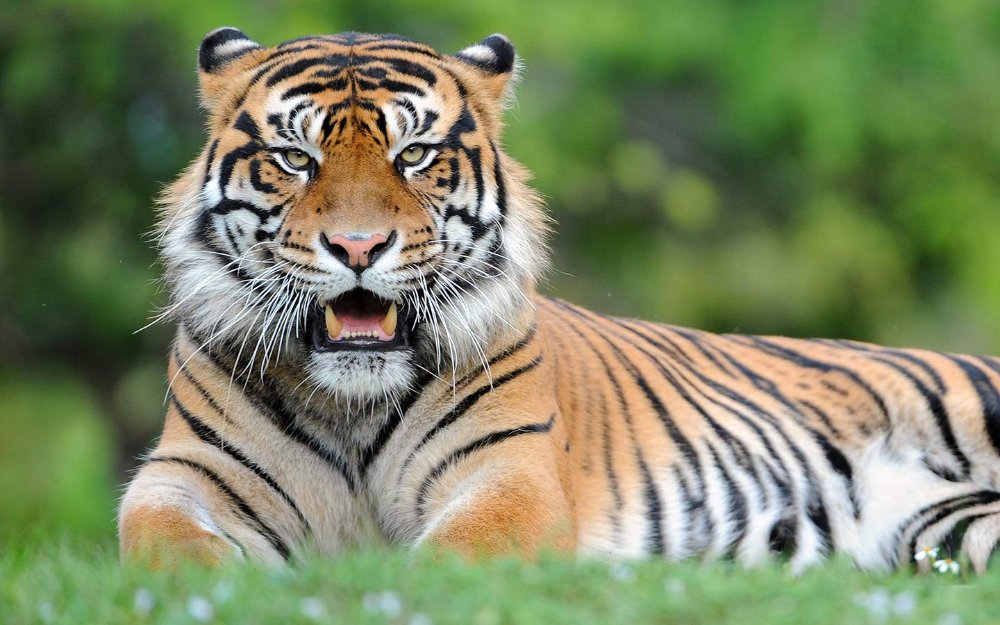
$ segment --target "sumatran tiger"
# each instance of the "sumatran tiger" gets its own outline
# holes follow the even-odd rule
[[[232,560],[279,562],[385,544],[456,551],[474,557],[511,553],[530,557],[547,548],[586,557],[731,558],[750,567],[781,556],[797,572],[839,551],[867,570],[910,564],[915,551],[949,541],[983,571],[1000,533],[1000,359],[889,348],[856,342],[717,334],[604,315],[539,295],[536,285],[547,264],[548,219],[524,169],[500,146],[502,119],[519,63],[509,39],[496,34],[451,56],[402,37],[351,33],[306,37],[265,48],[234,28],[221,28],[205,36],[198,57],[201,100],[209,119],[205,149],[162,196],[161,253],[172,298],[166,313],[178,324],[169,359],[169,405],[161,438],[131,482],[120,505],[119,530],[123,556],[163,563],[181,558],[214,564]]]

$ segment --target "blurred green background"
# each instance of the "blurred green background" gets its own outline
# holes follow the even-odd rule
[[[558,223],[554,268],[545,290],[601,310],[721,331],[848,337],[911,346],[1000,354],[1000,5],[994,0],[687,0],[546,2],[537,0],[466,2],[379,0],[159,2],[6,0],[0,14],[0,544],[40,530],[90,538],[110,538],[118,488],[159,429],[165,388],[164,354],[172,329],[161,325],[136,333],[165,298],[156,283],[159,270],[147,236],[154,218],[151,199],[200,148],[203,121],[196,105],[195,52],[203,34],[220,25],[236,25],[266,45],[304,34],[351,30],[396,32],[452,52],[498,30],[512,38],[526,64],[517,105],[508,115],[507,150],[532,169]]]

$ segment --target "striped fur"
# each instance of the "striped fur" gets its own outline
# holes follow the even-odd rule
[[[1000,534],[1000,359],[895,349],[853,342],[724,335],[604,316],[537,294],[535,282],[545,266],[546,218],[524,172],[499,146],[502,110],[517,63],[510,43],[496,35],[451,57],[401,38],[352,34],[304,38],[266,49],[232,28],[207,36],[198,59],[210,134],[205,150],[165,195],[162,249],[178,332],[169,359],[170,396],[162,438],[128,488],[119,512],[122,553],[166,560],[189,556],[210,564],[235,559],[275,562],[381,543],[449,548],[473,555],[554,548],[594,557],[733,558],[751,567],[784,553],[797,572],[840,550],[865,569],[908,564],[916,549],[952,540],[982,571]],[[414,343],[394,352],[315,352],[304,339],[309,320],[324,302],[358,286],[409,308]],[[389,250],[360,274],[334,262],[318,242],[324,233],[367,229],[397,233]],[[419,170],[395,166],[398,153],[415,140],[432,147],[433,155]],[[273,152],[290,146],[311,155],[312,170],[288,170]]]

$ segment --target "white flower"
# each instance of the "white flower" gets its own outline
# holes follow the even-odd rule
[[[381,613],[390,618],[394,618],[402,612],[402,601],[399,595],[392,591],[384,591],[379,598],[379,605]]]
[[[635,577],[635,571],[629,566],[620,562],[615,562],[610,567],[609,571],[610,575],[615,581],[624,582],[631,582]]]
[[[952,559],[950,558],[946,558],[935,561],[934,568],[941,574],[949,573],[957,575],[960,571],[960,564]]]
[[[234,586],[232,582],[228,580],[223,580],[216,583],[212,591],[212,598],[215,602],[220,604],[228,602],[232,597],[234,593]]]
[[[412,614],[409,620],[409,625],[433,625],[432,619],[426,614],[417,612],[417,613]]]
[[[372,614],[376,614],[380,611],[379,602],[379,595],[374,592],[366,592],[362,598],[362,606],[365,611]]]
[[[926,560],[933,563],[936,559],[940,549],[936,547],[925,547],[918,550],[914,555],[914,560],[919,561]]]
[[[302,615],[314,621],[321,621],[327,614],[327,608],[323,601],[317,597],[305,597],[300,601],[299,610]]]
[[[38,606],[39,615],[43,623],[52,623],[56,618],[56,613],[52,604],[47,601],[42,601]]]
[[[892,596],[888,589],[881,587],[877,587],[867,594],[861,594],[855,595],[854,601],[858,605],[865,608],[868,612],[870,617],[873,621],[881,622],[888,619],[892,605]]]
[[[896,616],[907,617],[913,614],[917,607],[917,599],[912,593],[904,591],[896,595],[893,600],[892,611]]]
[[[362,605],[365,611],[374,614],[380,613],[390,618],[396,618],[403,610],[402,600],[398,594],[392,591],[385,591],[380,593],[370,592],[365,594],[362,599]]]
[[[211,621],[214,617],[214,609],[212,605],[206,598],[199,596],[190,596],[187,601],[187,610],[191,617],[198,621],[205,622]]]
[[[136,590],[133,601],[133,608],[136,614],[143,616],[148,616],[151,612],[155,604],[155,597],[149,589],[141,587]]]
[[[472,625],[500,625],[502,618],[497,610],[491,607],[484,607],[475,614],[472,620]]]
[[[667,593],[681,595],[686,592],[686,585],[682,580],[674,578],[669,578],[664,581],[664,589]]]

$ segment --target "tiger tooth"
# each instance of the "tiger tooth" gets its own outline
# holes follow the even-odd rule
[[[325,318],[328,337],[331,339],[337,339],[343,329],[343,325],[333,312],[332,307],[328,304],[325,309]]]
[[[393,301],[390,306],[386,315],[380,322],[380,327],[387,336],[393,336],[395,332],[397,324],[397,310],[396,305]]]

